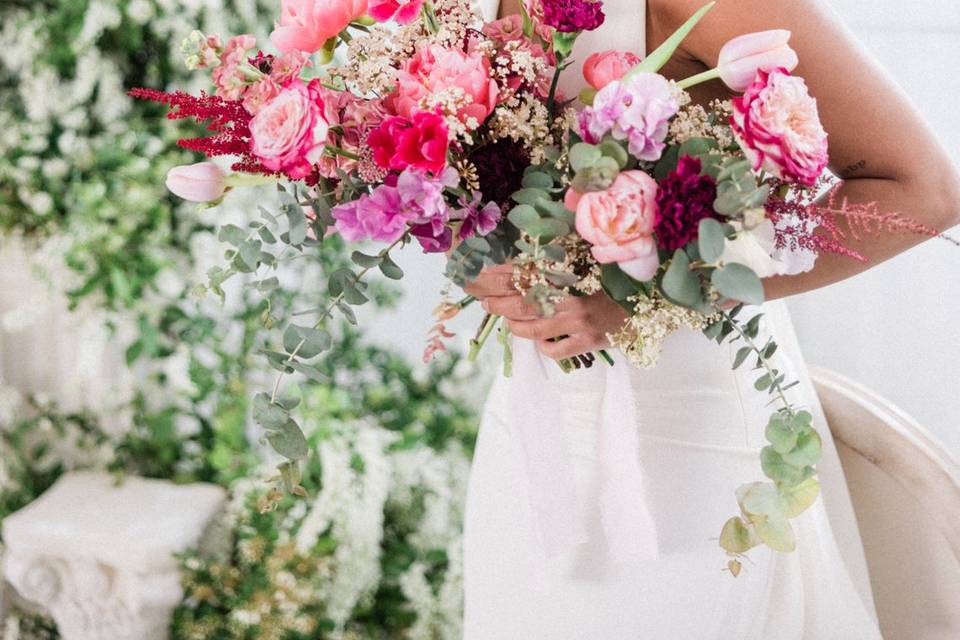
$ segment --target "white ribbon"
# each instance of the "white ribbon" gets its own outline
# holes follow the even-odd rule
[[[514,339],[513,344],[514,364],[512,377],[507,383],[508,408],[512,416],[510,423],[524,453],[531,506],[545,553],[550,557],[567,554],[588,541],[586,524],[578,516],[573,465],[563,434],[563,397],[544,367],[557,365],[541,357],[531,341]],[[612,367],[598,361],[590,372],[576,371],[566,375],[605,375],[605,384],[597,408],[597,463],[600,467],[600,508],[603,532],[611,556],[618,561],[653,560],[659,556],[655,524],[645,501],[642,470],[639,461],[639,421],[630,381],[629,364],[621,361]]]

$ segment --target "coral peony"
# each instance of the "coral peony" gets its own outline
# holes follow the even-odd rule
[[[394,19],[400,24],[408,24],[417,18],[425,0],[370,0],[369,5],[369,13],[371,17],[380,22],[384,22]]]
[[[655,228],[658,246],[671,252],[683,247],[689,242],[697,238],[700,223],[704,218],[717,217],[713,204],[717,196],[716,182],[710,175],[701,175],[702,164],[700,159],[685,155],[679,162],[677,169],[660,182],[657,196],[658,210]]]
[[[641,61],[640,57],[632,53],[613,50],[592,53],[584,62],[583,69],[583,75],[586,81],[595,89],[599,91],[612,82],[621,79],[630,69]]]
[[[777,69],[770,72],[760,71],[755,82],[750,86],[742,97],[733,100],[733,114],[731,123],[735,137],[746,155],[753,163],[755,169],[763,169],[787,182],[795,182],[809,186],[813,186],[829,162],[827,135],[820,122],[816,100],[809,95],[804,79],[792,76],[786,69]]]
[[[380,167],[390,170],[402,170],[410,166],[437,173],[445,167],[448,142],[448,133],[444,119],[439,115],[428,112],[418,112],[410,120],[400,116],[389,117],[378,127],[369,133],[367,141],[373,152],[373,157]]]
[[[499,93],[497,84],[491,77],[490,61],[478,51],[466,53],[434,44],[420,50],[404,64],[397,74],[398,90],[391,96],[390,103],[397,114],[409,118],[422,109],[423,102],[430,107],[444,107],[452,101],[456,104],[456,116],[470,131],[478,128],[495,108]]]
[[[565,200],[566,206],[575,212],[575,223],[578,233],[592,245],[591,251],[595,259],[602,264],[617,263],[624,272],[640,281],[650,280],[660,266],[656,243],[653,237],[657,211],[657,183],[643,171],[628,171],[619,174],[613,184],[605,190],[580,194],[572,189],[568,190]]]
[[[312,80],[308,86],[298,79],[287,84],[278,95],[264,105],[250,123],[252,154],[268,169],[282,172],[292,179],[301,179],[310,174],[315,164],[320,160],[328,134],[328,124],[324,116],[324,103],[321,96],[319,80]]]
[[[281,0],[281,17],[270,36],[273,43],[282,53],[297,51],[313,53],[322,49],[326,41],[338,35],[349,23],[367,12],[367,0]]]

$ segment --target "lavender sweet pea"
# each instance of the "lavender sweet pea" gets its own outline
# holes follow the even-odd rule
[[[663,76],[652,73],[639,73],[624,81],[613,81],[596,94],[593,106],[582,110],[579,119],[580,136],[586,141],[594,144],[599,143],[609,132],[616,140],[628,140],[630,154],[641,160],[654,161],[659,159],[664,149],[669,120],[677,113],[679,106],[669,83]]]

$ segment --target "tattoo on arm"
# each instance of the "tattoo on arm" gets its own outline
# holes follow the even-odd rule
[[[850,165],[843,169],[840,173],[840,178],[846,179],[861,171],[867,167],[867,163],[864,159]]]

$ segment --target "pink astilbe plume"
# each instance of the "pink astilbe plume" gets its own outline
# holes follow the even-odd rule
[[[136,88],[129,91],[131,97],[165,104],[170,108],[166,118],[173,120],[192,118],[201,123],[206,123],[208,131],[215,132],[212,136],[180,139],[177,144],[183,148],[203,153],[208,157],[234,155],[240,158],[231,168],[236,171],[271,175],[276,173],[264,167],[250,153],[250,131],[249,124],[252,116],[243,106],[241,100],[230,100],[204,93],[199,96],[194,96],[181,91],[167,92],[146,88]]]
[[[852,204],[838,192],[844,183],[840,182],[831,187],[821,205],[808,199],[790,200],[772,196],[765,205],[768,216],[775,224],[777,231],[777,248],[793,250],[805,249],[820,253],[831,253],[847,256],[863,262],[866,258],[843,243],[848,239],[859,240],[866,236],[888,233],[916,234],[931,237],[941,237],[959,246],[957,241],[943,234],[936,229],[898,212],[882,212],[877,202]],[[778,191],[775,183],[772,190]]]

